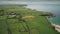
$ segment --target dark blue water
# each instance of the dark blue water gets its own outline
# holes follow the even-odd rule
[[[60,25],[60,4],[28,4],[27,8],[35,9],[39,11],[50,12],[51,12],[55,15],[57,16],[53,18],[53,16],[50,20],[54,23]]]

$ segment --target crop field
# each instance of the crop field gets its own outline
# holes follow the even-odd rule
[[[0,15],[0,34],[60,34],[58,32],[54,30],[54,29],[48,21],[45,16],[38,16],[39,14],[43,14],[43,12],[35,10],[32,10],[28,8],[17,6],[0,6],[0,9],[4,10],[1,12],[0,10],[0,14],[4,14],[2,15]],[[16,17],[13,17],[7,13],[11,13],[9,12],[13,12],[17,14],[13,15],[14,16]],[[21,16],[23,17],[20,17]]]

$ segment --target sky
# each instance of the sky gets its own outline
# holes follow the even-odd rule
[[[1,1],[60,1],[60,0],[0,0]]]
[[[0,4],[39,4],[37,3],[42,4],[60,4],[60,0],[0,0]]]
[[[24,1],[0,1],[0,4],[60,4],[60,1],[42,1],[36,2]]]

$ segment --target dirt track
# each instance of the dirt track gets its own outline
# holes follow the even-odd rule
[[[25,16],[22,18],[34,18],[36,16]]]

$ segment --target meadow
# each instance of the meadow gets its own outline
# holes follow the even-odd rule
[[[2,11],[2,14],[4,15],[0,16],[0,34],[60,34],[58,32],[54,30],[54,29],[48,21],[45,16],[37,16],[39,15],[44,13],[44,14],[48,12],[45,12],[34,10],[20,6],[0,6],[0,9],[3,9],[5,11]],[[16,17],[14,18],[10,17],[12,16],[8,17],[7,18],[8,14],[9,13],[12,12],[16,13]],[[27,17],[22,19],[22,21],[19,17],[22,16],[23,17],[27,16],[31,16],[32,17]],[[1,11],[0,13],[1,15]]]

